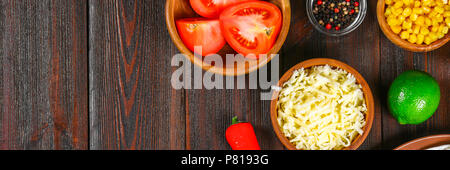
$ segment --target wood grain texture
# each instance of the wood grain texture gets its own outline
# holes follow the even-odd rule
[[[276,150],[285,149],[274,133],[270,120],[270,101],[261,101],[261,88],[249,89],[248,83],[244,89],[224,90],[174,90],[170,82],[172,74],[178,67],[171,67],[172,57],[179,52],[171,40],[165,24],[165,0],[44,0],[38,1],[24,0],[0,0],[0,149],[160,149],[230,149],[225,139],[225,132],[235,114],[242,120],[252,123],[262,149]],[[450,132],[449,103],[449,69],[450,43],[430,53],[415,53],[406,51],[396,46],[388,40],[378,26],[376,15],[376,1],[369,1],[369,8],[365,21],[357,30],[343,37],[328,37],[313,29],[307,18],[304,1],[291,1],[292,12],[291,29],[284,45],[280,51],[280,76],[294,65],[307,59],[327,57],[343,61],[360,72],[372,89],[375,101],[375,117],[371,132],[360,149],[392,149],[410,140],[429,135]],[[391,83],[400,73],[412,69],[427,71],[437,79],[441,87],[441,103],[435,115],[424,124],[400,126],[390,114],[386,106],[386,95]],[[247,75],[242,77],[247,82],[251,78]]]
[[[53,0],[34,1],[28,0],[15,0],[11,1],[3,0],[0,4],[0,57],[1,62],[0,73],[0,101],[1,105],[0,116],[0,149],[87,149],[88,145],[87,78],[87,39],[86,0],[73,0],[69,1]]]
[[[88,2],[90,11],[89,45],[91,50],[89,55],[90,67],[90,142],[91,149],[185,149],[185,134],[184,130],[185,124],[184,91],[173,91],[170,81],[172,72],[171,59],[176,52],[166,29],[164,18],[164,1],[124,0],[93,0]]]

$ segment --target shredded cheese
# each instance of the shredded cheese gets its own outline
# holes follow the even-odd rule
[[[295,71],[290,79],[284,84],[280,93],[277,106],[278,114],[278,122],[285,136],[295,145],[297,149],[308,150],[338,150],[350,146],[352,142],[358,135],[362,135],[365,124],[365,113],[367,109],[361,85],[357,84],[355,77],[351,74],[341,69],[335,69],[327,65],[323,66],[317,66],[310,69],[302,69]]]

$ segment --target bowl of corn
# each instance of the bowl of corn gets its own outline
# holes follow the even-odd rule
[[[388,39],[392,41],[395,44],[410,51],[417,52],[425,52],[432,51],[441,47],[447,43],[450,39],[449,29],[450,27],[450,5],[448,0],[379,0],[377,6],[377,16],[381,29]]]

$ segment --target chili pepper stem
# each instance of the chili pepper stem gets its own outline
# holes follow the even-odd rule
[[[236,116],[234,117],[233,117],[232,121],[232,125],[238,124],[241,123],[238,119],[238,117]]]

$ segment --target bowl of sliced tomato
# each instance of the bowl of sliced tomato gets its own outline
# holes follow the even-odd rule
[[[244,75],[257,70],[265,65],[273,59],[282,47],[289,31],[291,16],[290,0],[269,0],[265,1],[261,0],[167,0],[166,5],[166,21],[168,30],[173,41],[181,53],[188,58],[191,62],[205,70],[214,73],[229,76],[235,76]],[[220,56],[222,63],[217,62],[217,57],[212,63],[210,58]]]

